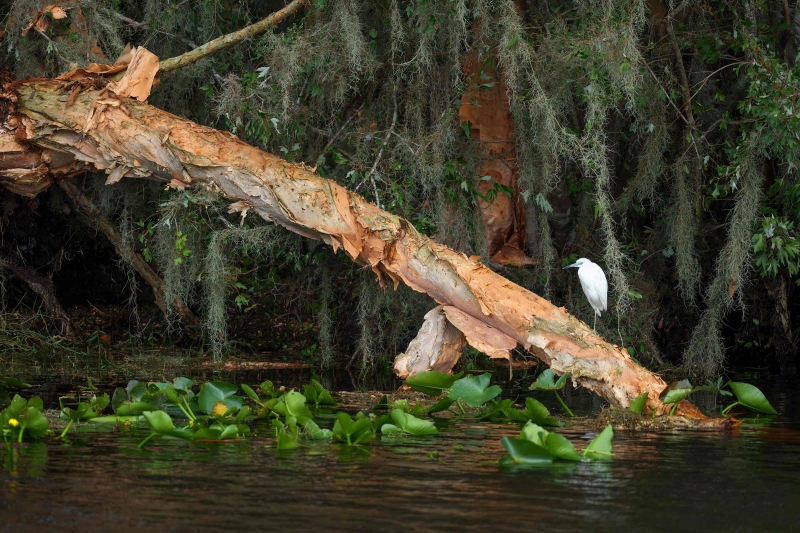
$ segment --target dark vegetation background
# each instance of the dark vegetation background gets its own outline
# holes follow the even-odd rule
[[[799,189],[797,176],[800,73],[796,60],[800,35],[800,7],[786,0],[728,1],[611,0],[595,1],[493,0],[313,0],[309,8],[276,30],[162,77],[149,101],[162,109],[234,134],[256,146],[309,166],[413,222],[417,229],[468,255],[478,255],[511,279],[591,322],[592,314],[574,274],[559,267],[584,256],[602,265],[610,281],[609,312],[598,321],[599,331],[647,366],[704,379],[735,366],[758,366],[793,373],[796,361]],[[371,274],[330,249],[249,217],[228,214],[225,201],[194,190],[166,191],[156,184],[126,180],[104,188],[105,175],[75,178],[123,236],[126,247],[141,251],[165,278],[168,294],[185,300],[204,321],[197,339],[187,336],[175,315],[160,316],[149,288],[55,187],[33,200],[3,192],[0,249],[4,260],[24,265],[53,280],[55,293],[76,325],[66,338],[41,311],[41,301],[13,272],[3,269],[2,300],[6,310],[0,331],[6,354],[89,350],[101,342],[120,350],[168,345],[209,351],[221,359],[236,353],[285,352],[328,369],[350,364],[364,380],[388,380],[394,355],[404,350],[433,302],[407,289],[382,291]],[[283,1],[209,0],[75,0],[60,2],[70,15],[42,32],[21,33],[38,11],[55,0],[0,2],[4,30],[0,60],[15,77],[59,75],[75,64],[113,60],[129,41],[167,59],[263,18],[284,5]],[[514,148],[492,156],[459,115],[467,91],[506,94]],[[538,263],[528,267],[502,266],[493,261],[481,210],[501,197],[511,197],[526,231],[520,248]],[[513,187],[484,188],[482,170],[490,157],[515,161]],[[474,364],[479,355],[471,351],[463,364]]]

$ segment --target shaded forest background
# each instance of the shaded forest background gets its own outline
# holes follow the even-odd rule
[[[418,230],[472,257],[591,323],[592,312],[574,275],[560,267],[584,256],[602,265],[610,281],[609,310],[598,322],[598,331],[649,367],[708,379],[733,366],[765,366],[788,373],[795,371],[797,311],[793,298],[800,268],[800,185],[798,181],[800,8],[787,1],[630,1],[570,2],[529,0],[314,0],[277,29],[162,76],[148,102],[173,113],[230,132],[249,143],[311,168],[412,222]],[[208,351],[218,359],[237,353],[288,352],[326,369],[350,365],[366,380],[388,380],[394,356],[404,350],[434,303],[407,288],[382,290],[371,273],[323,246],[256,219],[228,213],[227,202],[194,189],[165,190],[162,184],[127,179],[106,187],[104,174],[73,178],[122,238],[121,255],[56,187],[32,199],[3,191],[0,255],[4,312],[0,336],[7,352],[71,351],[97,343],[135,351],[165,344]],[[51,77],[90,62],[112,62],[128,43],[147,48],[164,60],[261,19],[284,6],[284,1],[162,0],[3,2],[2,67],[16,77]],[[166,302],[185,302],[202,321],[186,325],[171,307],[162,316],[150,290],[130,265],[137,251],[164,277]],[[47,4],[63,7],[66,18],[45,15],[44,29],[27,26]],[[48,296],[57,298],[70,326],[46,304]],[[465,366],[481,356],[470,349]]]

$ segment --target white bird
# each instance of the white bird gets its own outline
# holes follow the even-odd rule
[[[578,267],[578,276],[584,293],[595,312],[593,330],[595,330],[597,316],[601,316],[601,311],[607,311],[607,299],[608,285],[606,277],[601,267],[585,258],[580,258],[575,263],[562,267],[565,269],[574,267]]]

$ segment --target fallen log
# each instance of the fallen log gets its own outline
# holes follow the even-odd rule
[[[4,80],[0,89],[0,137],[14,136],[16,142],[0,139],[0,149],[11,148],[0,160],[0,177],[18,192],[36,194],[53,180],[75,173],[78,166],[106,171],[110,184],[126,176],[160,180],[173,187],[200,186],[234,200],[233,209],[249,210],[300,235],[323,241],[373,271],[382,285],[389,279],[397,286],[401,282],[443,304],[449,321],[461,329],[473,347],[508,351],[508,346],[520,345],[559,373],[570,372],[577,383],[597,393],[612,405],[625,407],[642,392],[649,392],[648,405],[660,412],[665,410],[657,395],[666,387],[662,379],[635,363],[623,349],[609,343],[563,309],[517,285],[475,261],[420,234],[410,222],[383,210],[333,181],[322,178],[305,165],[292,163],[252,147],[230,134],[198,125],[128,96],[146,97],[153,79],[153,61],[141,47],[135,50],[128,70],[119,82],[109,81],[102,69],[79,69],[55,79]],[[689,416],[703,416],[695,406],[684,400],[677,413]],[[26,161],[23,169],[7,165],[16,160]],[[14,176],[24,176],[25,184],[15,181]]]

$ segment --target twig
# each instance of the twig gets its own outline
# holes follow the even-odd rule
[[[192,64],[218,51],[238,43],[244,40],[269,30],[290,16],[298,12],[310,0],[293,0],[290,4],[260,21],[235,32],[222,36],[184,54],[160,62],[159,68],[160,72],[169,72]]]
[[[145,28],[152,27],[152,22],[139,22],[124,15],[120,13],[115,12],[116,17],[123,22],[136,29],[141,29]],[[174,37],[181,41],[192,49],[197,48],[197,44],[190,40],[176,35]]]
[[[58,59],[67,64],[71,69],[73,63],[62,56],[58,50],[57,44],[43,31],[34,25],[33,28],[37,33],[46,39],[49,43]]]
[[[360,112],[363,107],[365,102],[362,102],[361,106],[347,118],[340,128],[338,129],[325,146],[320,153],[313,161],[317,161],[325,155],[335,141],[340,135],[353,118]]]
[[[381,207],[377,185],[374,177],[378,164],[379,164],[383,154],[384,148],[388,142],[393,132],[397,122],[397,99],[395,94],[394,103],[394,108],[392,122],[388,131],[383,140],[381,147],[369,172],[365,179],[356,187],[355,192],[367,178],[369,179],[373,187],[377,205]]]

